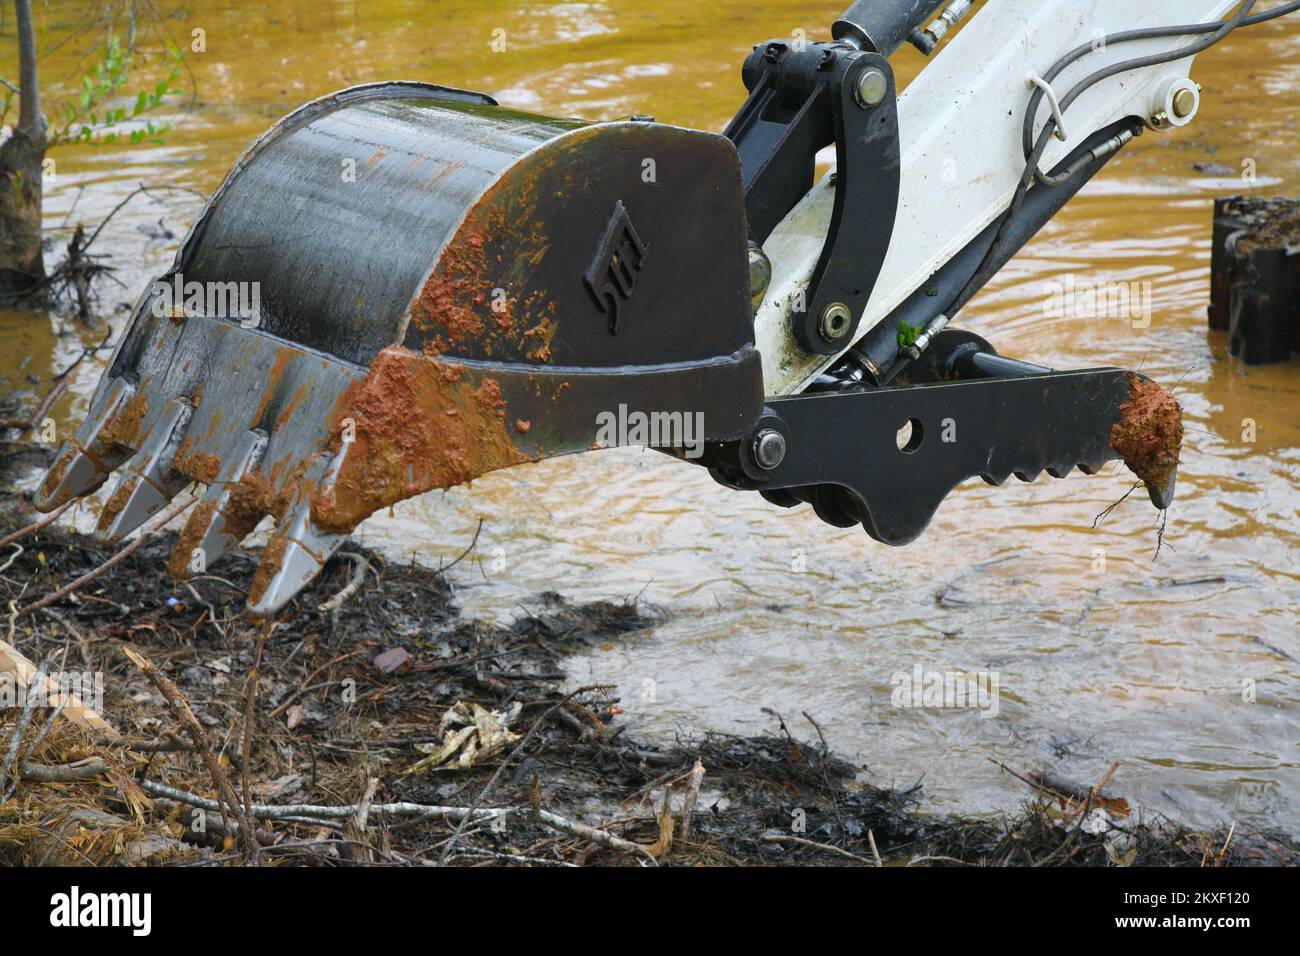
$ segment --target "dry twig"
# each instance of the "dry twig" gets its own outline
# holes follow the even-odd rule
[[[215,756],[204,729],[193,712],[184,696],[172,681],[153,663],[127,646],[122,648],[125,655],[145,673],[166,699],[188,733],[207,766],[215,786],[229,808],[228,812],[237,816],[241,823],[241,831],[248,854],[252,857],[256,851],[252,848],[255,841],[250,817],[245,811]],[[221,804],[213,800],[215,810],[222,812]]]
[[[173,519],[190,507],[198,499],[191,497],[162,513],[152,524],[141,531],[138,537],[98,567],[84,574],[65,586],[39,600],[18,609],[17,616],[21,617],[49,606],[77,590],[119,564],[142,547],[144,543]]]

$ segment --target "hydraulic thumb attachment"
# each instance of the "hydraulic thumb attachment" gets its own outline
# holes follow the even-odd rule
[[[711,447],[708,463],[716,480],[738,489],[759,491],[769,502],[789,508],[808,502],[823,521],[841,528],[861,524],[872,538],[890,545],[906,545],[920,536],[947,495],[963,481],[977,477],[998,486],[1012,476],[1031,483],[1044,472],[1063,479],[1076,467],[1091,475],[1108,462],[1121,458],[1144,483],[1154,506],[1165,510],[1173,500],[1182,428],[1177,402],[1143,375],[1118,369],[1055,372],[1003,358],[967,333],[949,332],[933,348],[947,355],[948,371],[980,375],[982,369],[1001,377],[925,381],[907,386],[822,392],[768,400],[761,420],[744,439]]]

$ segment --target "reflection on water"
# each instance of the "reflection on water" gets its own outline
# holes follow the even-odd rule
[[[583,599],[641,594],[673,615],[657,632],[603,648],[573,662],[574,681],[618,681],[629,718],[651,733],[714,727],[754,731],[769,724],[760,707],[814,716],[834,746],[888,781],[925,778],[929,808],[982,812],[1014,805],[1024,792],[985,759],[1026,767],[1052,763],[1076,779],[1095,780],[1113,759],[1123,762],[1116,786],[1142,805],[1202,823],[1244,818],[1300,830],[1300,520],[1300,363],[1250,370],[1228,359],[1222,336],[1205,332],[1211,197],[1247,185],[1197,172],[1192,164],[1253,165],[1259,189],[1300,195],[1300,138],[1290,98],[1300,72],[1300,26],[1267,25],[1202,58],[1197,74],[1207,94],[1201,117],[1184,133],[1141,138],[1068,208],[960,319],[1008,353],[1061,368],[1125,364],[1176,388],[1189,425],[1179,496],[1156,560],[1156,515],[1134,495],[1094,529],[1092,520],[1130,487],[1126,472],[994,489],[975,482],[953,494],[921,541],[900,551],[716,486],[705,473],[654,453],[623,449],[521,468],[401,505],[362,527],[365,541],[436,564],[460,554],[483,518],[479,563],[452,571],[468,610],[507,618],[536,591],[553,588]],[[740,102],[739,64],[753,41],[803,28],[816,38],[844,4],[697,4],[440,2],[220,2],[168,23],[179,38],[202,25],[210,52],[189,57],[199,88],[196,107],[158,149],[61,151],[48,222],[99,221],[137,181],[211,191],[252,137],[299,102],[351,83],[406,77],[489,91],[511,106],[591,119],[647,112],[667,121],[719,129]],[[175,249],[156,229],[159,218],[177,237],[198,209],[198,198],[173,192],[164,203],[144,196],[122,211],[103,240],[125,289],[106,289],[106,305],[131,298]],[[47,379],[101,334],[49,319],[0,313],[0,375]],[[923,669],[996,671],[1001,690],[998,714],[891,707],[892,675]],[[1096,283],[1136,283],[1152,323],[1136,330],[1127,315],[1088,319],[1047,313],[1050,284],[1071,277]],[[98,370],[84,367],[56,414],[67,421],[80,415]],[[54,55],[46,76],[76,75],[70,46]],[[43,41],[71,27],[47,10]],[[903,53],[899,70],[911,76],[920,58]],[[491,52],[494,30],[505,30],[505,52]],[[1246,419],[1256,422],[1256,442],[1243,441]]]

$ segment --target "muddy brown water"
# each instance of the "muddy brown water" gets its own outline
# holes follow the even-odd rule
[[[761,707],[780,711],[797,734],[813,733],[800,712],[816,718],[831,745],[885,782],[925,779],[927,809],[984,813],[1015,806],[1024,791],[986,758],[1090,780],[1120,760],[1112,788],[1136,803],[1200,825],[1238,819],[1300,831],[1300,362],[1249,369],[1227,358],[1224,335],[1206,331],[1211,197],[1245,190],[1300,195],[1300,135],[1293,93],[1300,83],[1300,22],[1257,27],[1201,57],[1195,74],[1206,90],[1203,112],[1187,131],[1141,139],[1065,210],[960,318],[1008,353],[1060,368],[1122,364],[1177,389],[1189,429],[1178,495],[1156,560],[1157,515],[1135,494],[1093,529],[1093,519],[1130,487],[1123,472],[994,488],[970,482],[947,500],[924,538],[901,551],[716,486],[703,471],[628,448],[520,468],[406,503],[362,526],[365,542],[436,565],[460,554],[483,519],[477,562],[451,572],[468,611],[508,618],[527,597],[548,588],[586,599],[638,595],[672,614],[667,625],[571,661],[574,682],[617,681],[628,717],[649,735],[712,728],[751,732],[773,726]],[[210,192],[245,146],[273,120],[309,98],[355,83],[402,77],[485,90],[512,107],[596,119],[646,112],[675,123],[719,130],[743,98],[737,69],[751,42],[802,28],[817,38],[840,9],[830,4],[694,4],[445,2],[217,2],[164,22],[179,39],[205,29],[208,52],[189,56],[198,98],[160,147],[60,149],[47,207],[48,226],[99,221],[138,181]],[[173,191],[165,202],[139,197],[118,215],[97,246],[118,270],[102,292],[115,329],[148,276],[164,266],[200,205],[195,195]],[[54,317],[0,312],[0,376],[46,378],[103,334]],[[894,674],[921,672],[995,672],[998,711],[894,707]],[[1131,286],[1151,324],[1136,329],[1130,315],[1059,316],[1051,296],[1068,282]],[[45,61],[47,95],[74,87],[83,66],[74,40]],[[42,47],[77,30],[79,3],[40,8]],[[65,426],[79,420],[100,369],[83,367],[55,415]],[[12,37],[3,37],[0,75],[14,74]],[[909,50],[899,56],[900,74],[913,76],[921,60]],[[489,50],[495,30],[505,29],[506,52]]]

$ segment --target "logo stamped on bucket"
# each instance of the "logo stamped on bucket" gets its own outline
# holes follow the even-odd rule
[[[611,336],[618,333],[621,304],[632,297],[638,277],[645,263],[648,247],[635,230],[625,205],[620,199],[616,204],[584,278],[598,305],[608,318],[608,326]]]

